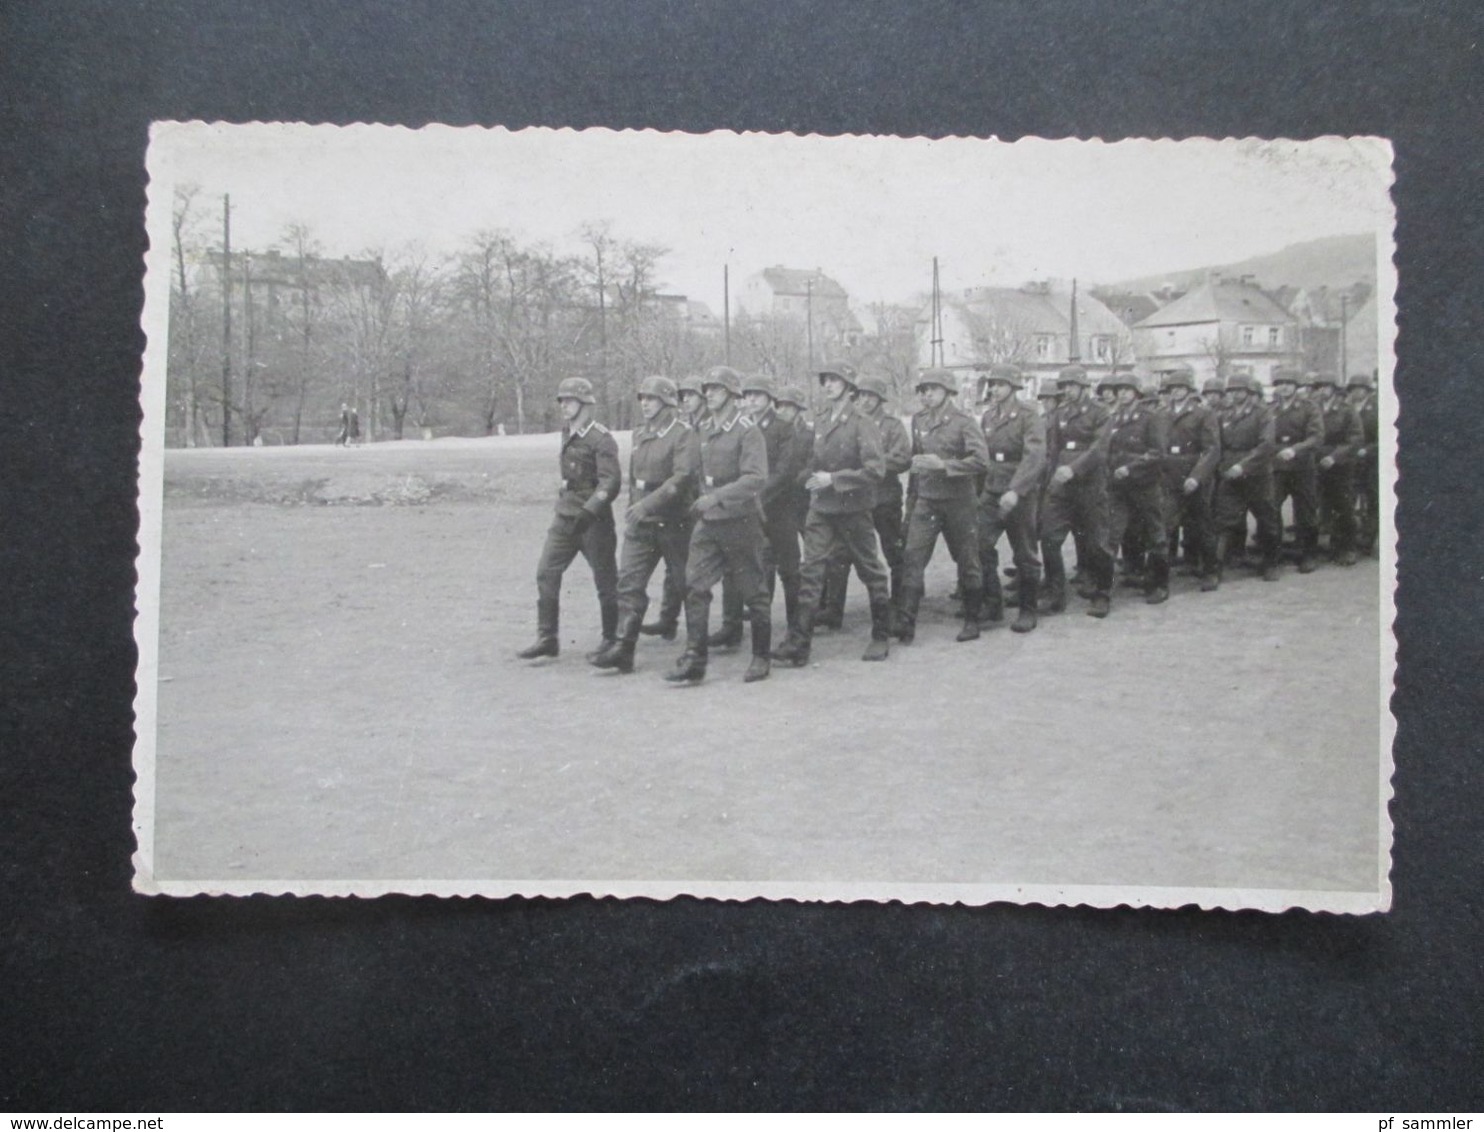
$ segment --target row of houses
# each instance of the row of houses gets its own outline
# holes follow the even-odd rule
[[[1212,270],[1203,281],[1182,290],[1167,284],[1155,291],[1079,290],[1074,282],[1036,280],[1017,287],[979,286],[939,294],[936,311],[927,295],[906,308],[914,329],[918,364],[969,370],[1004,360],[1018,364],[1038,384],[1075,360],[1099,375],[1126,368],[1145,373],[1188,364],[1200,378],[1246,372],[1269,384],[1275,369],[1287,366],[1374,374],[1377,364],[1376,304],[1372,286],[1362,281],[1343,289],[1282,287],[1266,290],[1252,275],[1230,276]],[[850,347],[866,333],[844,287],[821,271],[774,266],[747,278],[740,292],[740,311],[808,318],[826,334]]]
[[[1146,373],[1184,363],[1202,377],[1247,372],[1268,383],[1275,369],[1286,366],[1373,373],[1377,364],[1376,302],[1370,286],[1362,281],[1344,289],[1263,288],[1252,275],[1228,276],[1212,270],[1203,281],[1182,290],[1167,284],[1151,292],[1077,287],[1075,282],[1039,280],[1016,287],[978,286],[939,294],[935,310],[930,295],[889,309],[893,327],[912,326],[918,365],[971,369],[1002,361],[1015,362],[1038,382],[1075,360],[1097,375],[1124,368]],[[880,303],[863,319],[845,288],[820,268],[804,269],[773,265],[743,278],[735,296],[732,320],[767,317],[800,322],[821,358],[837,349],[851,352],[880,328],[884,319]],[[262,290],[270,310],[312,276],[319,286],[363,285],[382,272],[380,263],[345,259],[299,260],[274,251],[250,258],[249,285]],[[653,292],[644,299],[652,309],[701,335],[721,336],[726,321],[706,303],[681,294]]]

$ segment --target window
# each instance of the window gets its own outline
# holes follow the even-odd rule
[[[1254,342],[1254,334],[1255,328],[1249,325],[1241,326],[1241,342],[1243,346],[1251,346]]]
[[[1112,338],[1105,335],[1094,336],[1092,345],[1095,359],[1101,362],[1106,362],[1110,360],[1112,349]]]
[[[1041,360],[1048,360],[1052,359],[1053,336],[1048,334],[1037,334],[1035,342],[1037,358]]]
[[[1268,343],[1269,347],[1277,347],[1280,345],[1281,331],[1278,326],[1268,327]]]

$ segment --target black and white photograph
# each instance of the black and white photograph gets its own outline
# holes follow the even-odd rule
[[[677,897],[1379,911],[1390,908],[1395,449],[1392,149],[1384,138],[1057,140],[195,122],[157,122],[151,130],[144,290],[134,887],[141,893]]]

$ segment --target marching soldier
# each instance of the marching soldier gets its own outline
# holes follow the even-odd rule
[[[1225,383],[1221,377],[1206,378],[1201,387],[1201,398],[1206,407],[1219,416],[1226,406],[1225,399]]]
[[[766,543],[764,572],[771,599],[775,575],[782,585],[788,625],[795,621],[799,587],[800,551],[791,496],[808,455],[795,442],[794,425],[774,411],[775,387],[771,378],[757,374],[743,380],[742,388],[748,416],[765,438],[768,461],[768,478],[760,499]],[[711,648],[737,646],[742,640],[743,604],[739,588],[730,574],[723,581],[723,627],[708,642]]]
[[[727,573],[734,576],[751,621],[753,657],[743,681],[759,681],[769,676],[770,601],[763,574],[763,533],[759,500],[767,481],[767,449],[763,435],[740,409],[742,375],[728,366],[715,366],[707,373],[702,386],[708,412],[699,429],[701,493],[690,509],[697,517],[692,531],[686,567],[686,649],[665,679],[673,683],[698,683],[705,678],[708,658],[708,621],[713,588]]]
[[[645,423],[634,432],[629,474],[629,505],[625,515],[626,530],[618,586],[618,637],[590,660],[595,667],[631,674],[642,620],[649,603],[646,587],[656,567],[663,559],[668,576],[684,578],[691,527],[687,513],[693,498],[700,456],[692,427],[678,417],[676,384],[667,377],[653,375],[642,380],[637,395]]]
[[[1358,549],[1365,554],[1373,553],[1377,548],[1379,527],[1378,430],[1379,417],[1376,396],[1369,376],[1358,374],[1348,377],[1345,394],[1346,400],[1358,413],[1362,426],[1362,446],[1357,450],[1355,466],[1355,485],[1360,507],[1358,527]]]
[[[995,623],[1003,619],[1004,598],[1000,582],[997,544],[1002,534],[1008,537],[1016,573],[1018,616],[1011,629],[1022,634],[1035,629],[1041,569],[1037,541],[1038,509],[1046,465],[1046,422],[1034,407],[1019,400],[1018,393],[1025,384],[1020,370],[1012,364],[992,365],[986,379],[990,404],[980,420],[986,443],[987,471],[979,501],[979,545],[985,594],[984,620]]]
[[[868,591],[872,621],[872,640],[861,659],[876,662],[888,658],[890,610],[889,577],[877,551],[875,529],[871,518],[876,485],[883,479],[885,464],[878,427],[853,404],[847,394],[855,388],[855,371],[846,363],[831,363],[817,374],[829,407],[827,413],[816,420],[813,448],[802,479],[811,496],[804,534],[804,556],[798,618],[785,644],[773,653],[773,658],[797,668],[808,665],[815,615],[827,565],[842,543]]]
[[[1355,565],[1356,526],[1354,482],[1353,478],[1356,455],[1364,446],[1363,426],[1359,413],[1344,399],[1336,375],[1325,373],[1317,376],[1312,385],[1322,423],[1322,437],[1317,453],[1317,472],[1319,493],[1330,516],[1331,528],[1330,555],[1341,566]]]
[[[900,607],[903,560],[903,491],[899,475],[909,469],[912,456],[911,443],[901,419],[885,410],[889,389],[885,379],[874,374],[859,377],[855,403],[863,414],[878,426],[887,473],[876,489],[872,518],[879,539],[880,551],[890,574],[890,592],[894,610]],[[850,574],[850,562],[843,546],[828,567],[821,611],[816,619],[816,627],[840,628],[843,623],[843,612]]]
[[[1143,589],[1147,604],[1160,604],[1168,599],[1169,572],[1168,541],[1164,520],[1162,464],[1168,443],[1167,421],[1156,400],[1148,398],[1133,373],[1112,374],[1104,383],[1115,389],[1117,401],[1108,426],[1109,506],[1109,544],[1120,545],[1130,528],[1137,532],[1135,540],[1147,565]]]
[[[1227,393],[1234,403],[1221,417],[1221,453],[1219,458],[1216,500],[1216,522],[1218,533],[1217,561],[1225,563],[1229,546],[1245,545],[1249,512],[1256,520],[1263,581],[1277,581],[1281,537],[1280,519],[1275,504],[1271,463],[1277,447],[1273,409],[1262,401],[1262,385],[1250,374],[1236,374],[1229,380]]]
[[[1166,495],[1167,525],[1172,532],[1180,527],[1186,531],[1187,558],[1194,558],[1202,592],[1211,592],[1219,587],[1220,566],[1216,552],[1216,535],[1211,512],[1215,473],[1220,453],[1220,424],[1218,414],[1196,397],[1193,371],[1184,365],[1166,373],[1162,382],[1170,400],[1167,446],[1162,469]]]
[[[978,423],[949,400],[958,390],[955,375],[947,369],[930,369],[920,375],[916,388],[924,408],[912,417],[912,453],[907,505],[907,526],[898,636],[905,644],[913,641],[917,614],[924,591],[924,574],[941,531],[957,566],[959,590],[964,602],[964,621],[956,640],[962,642],[980,637],[980,618],[985,589],[980,562],[975,478],[987,473],[987,453],[984,434]]]
[[[1316,463],[1316,452],[1322,440],[1323,424],[1318,407],[1307,397],[1298,397],[1298,391],[1302,375],[1295,369],[1279,368],[1271,379],[1276,399],[1272,407],[1277,448],[1273,463],[1274,504],[1281,520],[1285,500],[1292,499],[1299,556],[1298,571],[1303,574],[1312,573],[1319,539],[1318,489]]]
[[[658,636],[667,641],[675,639],[685,596],[684,559],[680,573],[673,573],[667,557],[658,619],[640,626],[641,635]],[[677,418],[689,427],[692,444],[699,442],[697,429],[706,409],[698,377],[686,377],[675,383],[678,401]],[[673,520],[677,533],[682,530],[687,546],[693,518],[687,507]]]
[[[814,427],[807,414],[808,406],[807,394],[798,386],[787,386],[779,390],[774,409],[780,418],[793,427],[793,445],[795,452],[790,454],[790,462],[796,462],[801,469],[807,464],[813,449]],[[794,522],[797,535],[801,540],[811,496],[797,476],[782,497]]]
[[[615,556],[617,539],[611,504],[622,484],[617,445],[609,430],[591,416],[590,406],[597,404],[591,383],[585,378],[566,378],[558,385],[557,400],[564,419],[559,457],[561,480],[555,512],[538,565],[537,642],[516,654],[524,660],[559,656],[559,604],[562,575],[579,553],[589,562],[599,599],[603,642],[599,650],[615,639],[617,620],[617,568]]]
[[[1057,380],[1062,400],[1050,418],[1048,430],[1048,464],[1052,469],[1039,528],[1047,594],[1044,611],[1058,613],[1065,609],[1067,583],[1062,548],[1073,527],[1082,529],[1086,543],[1086,569],[1092,589],[1088,615],[1101,618],[1108,615],[1114,570],[1109,537],[1109,504],[1107,482],[1107,454],[1110,412],[1090,396],[1087,372],[1080,364],[1062,368]]]

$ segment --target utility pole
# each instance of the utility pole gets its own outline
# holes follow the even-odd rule
[[[723,284],[724,290],[724,361],[728,366],[731,362],[730,333],[729,279],[729,265],[724,264]]]
[[[222,379],[222,447],[230,447],[231,381],[230,347],[231,343],[231,256],[230,233],[230,194],[223,194],[223,316]]]
[[[1348,319],[1348,295],[1341,294],[1341,314],[1339,340],[1340,372],[1338,376],[1342,389],[1348,376],[1346,330]]]
[[[1080,363],[1080,337],[1077,306],[1077,280],[1073,278],[1072,283],[1069,334],[1069,353],[1068,358],[1070,363]]]
[[[251,289],[251,253],[244,251],[242,255],[243,265],[242,275],[244,296],[244,365],[243,386],[244,408],[244,440],[249,446],[253,443],[254,421],[253,390],[254,372],[254,330],[253,303]]]
[[[811,373],[814,369],[814,359],[812,313],[812,279],[806,281],[806,331],[808,366]]]
[[[939,265],[938,257],[933,256],[930,340],[930,366],[934,367],[943,366],[944,360]]]

